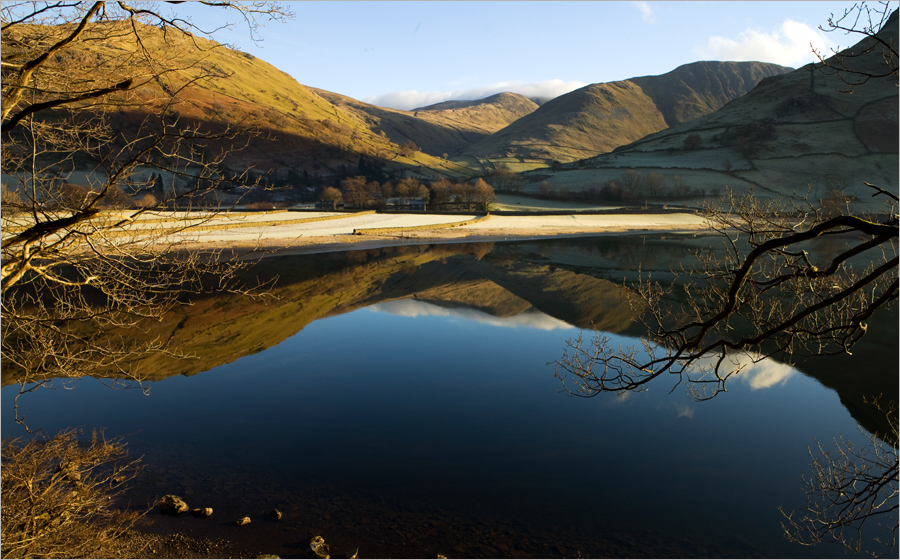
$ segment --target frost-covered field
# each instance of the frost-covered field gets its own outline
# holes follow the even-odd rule
[[[496,240],[513,238],[637,231],[682,231],[703,229],[703,221],[698,215],[687,213],[628,214],[523,216],[504,216],[490,215],[484,218],[474,215],[398,214],[315,212],[231,212],[214,215],[178,212],[146,212],[124,229],[133,231],[140,238],[192,249],[258,246],[281,249],[301,248],[308,252],[332,250],[344,245],[360,246],[380,246],[411,242],[437,241]],[[27,218],[23,221],[4,219],[3,238],[29,227]],[[129,212],[112,212],[105,216],[108,225],[129,217]],[[127,231],[119,231],[116,235],[128,235]]]

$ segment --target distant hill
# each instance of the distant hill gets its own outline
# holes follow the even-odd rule
[[[314,184],[316,176],[333,182],[335,176],[355,172],[362,158],[386,174],[398,176],[413,174],[424,178],[449,177],[471,177],[473,170],[416,150],[410,151],[380,132],[377,122],[346,104],[336,104],[315,90],[299,83],[286,73],[251,55],[202,38],[170,33],[163,40],[163,31],[151,26],[141,26],[142,46],[127,29],[118,37],[95,41],[86,40],[59,50],[47,64],[68,72],[89,72],[88,68],[95,68],[93,79],[102,79],[103,72],[115,67],[130,53],[139,53],[141,48],[153,49],[172,65],[156,79],[146,81],[130,92],[127,99],[110,100],[120,106],[106,113],[114,130],[136,130],[148,115],[158,114],[167,97],[163,92],[179,92],[171,109],[183,124],[199,125],[209,131],[219,131],[226,127],[254,129],[263,134],[250,140],[245,149],[231,155],[223,164],[228,168],[241,171],[249,166],[260,172],[271,171],[273,177],[310,177]],[[17,26],[11,30],[17,41],[28,42],[30,35],[41,31],[37,26]],[[208,142],[208,147],[214,151],[224,148],[224,143]],[[427,129],[428,135],[442,132],[439,125]],[[98,36],[105,36],[106,27],[96,27]],[[94,30],[90,26],[85,33],[88,37]]]
[[[761,197],[778,197],[805,192],[809,185],[817,199],[840,193],[859,205],[883,206],[863,184],[864,180],[896,193],[898,188],[898,96],[897,75],[873,79],[857,87],[852,94],[844,92],[847,86],[837,72],[816,62],[789,73],[763,79],[753,90],[712,113],[644,137],[611,153],[525,175],[532,182],[525,188],[577,192],[603,185],[631,173],[631,177],[655,175],[663,189],[701,189],[714,196],[722,194],[726,185],[742,193],[752,188]],[[856,70],[884,70],[885,64],[880,47],[862,56],[844,58]],[[896,10],[878,36],[880,40],[897,45],[898,24]],[[841,53],[862,52],[869,38]]]
[[[500,93],[481,100],[469,101],[449,101],[411,111],[404,111],[380,107],[361,102],[346,96],[322,90],[312,89],[318,94],[340,109],[367,123],[370,129],[382,132],[394,143],[401,144],[411,141],[423,152],[436,156],[455,153],[484,138],[537,109],[538,105],[525,97],[514,93]]]
[[[632,167],[646,171],[663,169],[669,183],[711,191],[725,184],[766,189],[771,178],[789,178],[793,187],[807,184],[798,162],[826,178],[814,182],[828,187],[857,181],[863,170],[870,181],[896,185],[897,86],[845,95],[836,95],[837,79],[803,69],[787,74],[787,67],[753,62],[696,62],[659,76],[644,76],[613,83],[593,84],[540,104],[519,94],[503,93],[472,101],[449,101],[408,111],[383,108],[298,83],[294,78],[256,57],[200,38],[170,35],[170,43],[163,42],[161,29],[142,28],[146,47],[172,53],[170,71],[130,92],[128,101],[107,114],[115,130],[137,130],[146,117],[159,111],[163,91],[180,91],[174,110],[183,124],[197,124],[212,131],[243,126],[263,133],[223,163],[232,170],[251,168],[283,184],[302,188],[333,184],[346,175],[363,174],[380,181],[412,175],[426,181],[442,177],[467,180],[503,162],[513,171],[542,168],[525,176],[531,182],[526,189],[556,188],[578,192],[614,178]],[[89,72],[140,48],[129,33],[105,42],[95,41],[61,49],[49,63],[64,71]],[[28,42],[28,26],[15,27],[20,41]],[[862,156],[878,161],[882,175],[873,175],[872,164]],[[687,148],[687,136],[696,136],[700,143]],[[225,147],[210,141],[212,151]]]
[[[792,69],[772,64],[753,62],[698,62],[685,65],[661,76],[647,76],[616,82],[592,84],[550,100],[533,112],[465,150],[465,155],[487,159],[516,158],[569,162],[607,152],[652,133],[711,112],[749,91],[762,79],[787,72]]]

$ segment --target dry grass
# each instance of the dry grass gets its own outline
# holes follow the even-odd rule
[[[117,500],[122,496],[127,482],[133,479],[139,470],[138,460],[128,460],[124,444],[118,439],[106,440],[102,433],[92,432],[89,442],[79,441],[80,431],[68,430],[49,438],[38,436],[24,443],[20,438],[2,443],[2,519],[2,558],[75,558],[100,555],[125,531],[132,527],[144,512],[116,509]]]

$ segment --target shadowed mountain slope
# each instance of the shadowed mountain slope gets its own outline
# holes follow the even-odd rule
[[[537,191],[541,182],[549,182],[556,188],[577,191],[619,179],[628,171],[659,176],[665,188],[681,184],[717,196],[728,186],[740,194],[752,189],[761,198],[804,194],[809,186],[814,199],[835,196],[846,197],[858,206],[883,209],[882,202],[863,184],[864,180],[896,193],[898,185],[898,92],[896,75],[868,80],[847,94],[846,76],[818,62],[789,73],[764,79],[748,94],[707,115],[655,133],[609,153],[571,164],[524,175],[532,181],[526,189]],[[864,55],[843,58],[853,71],[884,71],[885,54],[880,47]],[[896,49],[898,28],[896,11],[877,37]],[[865,39],[840,55],[863,52],[872,39]],[[830,58],[829,64],[837,64],[837,57]]]
[[[525,97],[515,93],[501,93],[477,101],[450,101],[410,111],[404,111],[374,106],[336,93],[313,89],[316,93],[343,111],[366,123],[371,130],[385,133],[384,137],[397,144],[402,144],[411,141],[423,152],[436,156],[455,153],[484,138],[537,109],[538,105]]]
[[[49,70],[77,74],[76,79],[102,87],[122,81],[123,77],[135,76],[132,90],[106,98],[111,107],[95,105],[93,111],[104,111],[112,129],[128,134],[148,133],[147,124],[160,120],[165,109],[168,122],[177,118],[183,127],[197,125],[214,134],[227,128],[253,130],[262,134],[250,137],[247,146],[224,161],[227,168],[242,170],[250,166],[282,178],[291,172],[328,177],[353,169],[362,156],[378,163],[389,173],[415,173],[429,177],[471,177],[470,169],[418,151],[410,151],[380,133],[377,123],[349,107],[339,106],[265,61],[206,39],[185,34],[167,33],[155,27],[137,24],[140,41],[128,28],[111,35],[109,24],[91,24],[84,33],[84,40],[61,48],[45,63]],[[26,44],[46,30],[39,26],[21,25],[5,31],[4,45]],[[204,148],[213,153],[229,147],[224,141],[211,141]],[[441,126],[433,126],[422,132],[426,135],[443,133]],[[155,61],[143,57],[144,49],[154,52]]]
[[[747,92],[762,79],[789,71],[787,67],[757,62],[698,62],[682,66],[661,76],[646,76],[618,82],[592,84],[556,98],[484,140],[466,149],[465,154],[482,158],[520,158],[554,160],[568,162],[607,152],[665,128],[713,111]]]

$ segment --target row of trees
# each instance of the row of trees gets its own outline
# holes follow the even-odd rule
[[[675,200],[702,197],[709,194],[705,189],[693,188],[683,176],[675,175],[668,180],[658,173],[629,170],[616,178],[574,192],[566,187],[557,187],[548,181],[542,182],[539,186],[539,195],[551,199],[633,203],[644,202],[650,200]]]
[[[396,200],[395,205],[409,206],[412,200],[427,200],[432,209],[441,210],[457,209],[487,211],[489,204],[496,201],[496,196],[492,186],[480,178],[472,182],[455,182],[445,178],[439,179],[427,185],[412,177],[406,177],[394,183],[390,182],[367,181],[364,176],[355,176],[342,179],[339,189],[334,187],[325,187],[320,196],[320,200],[333,203],[340,203],[357,208],[385,208],[391,200]]]

